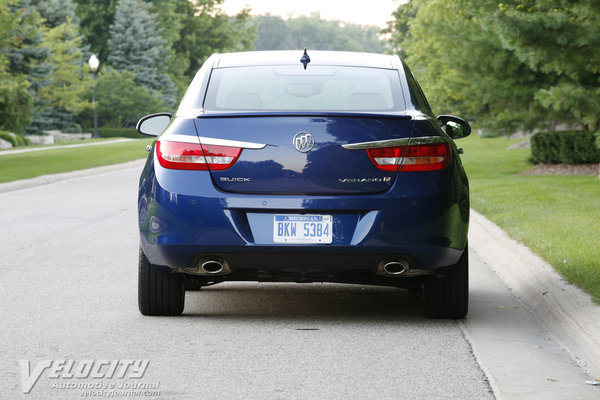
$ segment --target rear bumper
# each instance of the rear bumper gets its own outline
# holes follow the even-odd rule
[[[173,269],[181,269],[192,266],[203,256],[217,256],[226,260],[234,272],[231,277],[241,276],[235,271],[264,271],[279,275],[289,273],[330,276],[349,271],[374,270],[382,259],[399,257],[410,261],[411,268],[433,272],[457,262],[465,246],[468,226],[468,188],[465,184],[456,188],[457,179],[451,179],[451,168],[435,173],[406,174],[384,193],[351,196],[243,195],[222,192],[214,188],[209,173],[167,170],[154,165],[151,156],[140,182],[139,205],[139,222],[142,247],[151,264]],[[334,220],[333,243],[329,245],[285,245],[273,243],[268,221],[276,214],[301,213],[332,215]],[[197,183],[190,188],[190,182]]]
[[[142,249],[152,264],[175,269],[181,269],[195,265],[201,258],[213,256],[226,260],[232,270],[245,269],[298,272],[329,272],[334,273],[355,270],[367,270],[374,271],[382,260],[402,259],[408,261],[411,269],[416,269],[434,272],[439,268],[455,264],[462,254],[462,250],[447,247],[433,246],[414,246],[374,247],[370,248],[355,246],[321,247],[299,246],[282,248],[278,247],[257,246],[239,247],[186,245],[159,245],[153,244],[142,238]]]

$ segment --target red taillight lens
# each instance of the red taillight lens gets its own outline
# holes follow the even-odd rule
[[[204,145],[163,140],[165,141],[158,140],[156,146],[156,150],[158,159],[161,166],[171,169],[192,170],[224,170],[229,168],[235,164],[241,153],[241,148],[211,145]]]
[[[403,159],[404,154],[407,146],[401,146],[399,147],[393,147],[377,148],[367,149],[367,153],[375,166],[379,169],[385,171],[398,171]]]
[[[449,164],[450,158],[450,151],[448,143],[437,143],[435,144],[416,145],[368,149],[366,151],[374,165],[379,169],[385,171],[398,171],[402,172],[423,171],[432,171],[444,169]]]

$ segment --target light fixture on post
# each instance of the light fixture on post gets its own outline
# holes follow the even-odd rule
[[[97,75],[97,71],[100,63],[99,60],[95,54],[92,54],[88,61],[91,71],[92,69],[94,80],[93,97],[92,102],[92,106],[94,114],[94,131],[93,138],[99,138],[98,131],[97,108],[96,105],[96,97]]]

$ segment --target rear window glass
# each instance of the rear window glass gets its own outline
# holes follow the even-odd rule
[[[398,72],[393,70],[370,68],[342,67],[310,67],[306,70],[296,67],[258,67],[217,69],[212,71],[204,103],[205,110],[224,111],[244,110],[251,111],[402,111],[405,107],[400,86]]]

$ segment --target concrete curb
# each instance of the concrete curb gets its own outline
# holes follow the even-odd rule
[[[471,219],[469,239],[470,243],[484,261],[504,282],[524,305],[532,310],[541,323],[560,340],[563,347],[572,354],[582,368],[594,377],[600,377],[600,306],[594,304],[589,296],[576,287],[568,283],[547,263],[525,246],[512,239],[496,225],[477,212],[471,210]]]
[[[86,169],[63,173],[48,175],[43,175],[38,177],[5,183],[0,184],[0,193],[15,191],[58,182],[103,173],[116,171],[129,168],[137,168],[141,169],[146,161],[146,159],[140,159],[124,163]]]

